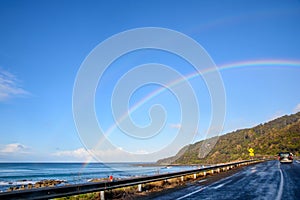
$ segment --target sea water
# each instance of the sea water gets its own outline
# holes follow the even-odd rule
[[[69,184],[82,183],[88,182],[93,179],[106,178],[110,176],[121,179],[126,178],[142,176],[147,176],[157,174],[167,173],[195,169],[197,166],[158,166],[151,163],[111,163],[107,164],[101,163],[35,163],[0,163],[0,191],[6,191],[10,187],[15,186],[26,185],[30,183],[33,184],[42,180],[62,180]]]

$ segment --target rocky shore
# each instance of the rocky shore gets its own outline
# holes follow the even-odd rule
[[[48,180],[43,180],[36,182],[30,183],[29,184],[27,180],[21,180],[17,182],[22,184],[20,184],[11,186],[6,190],[7,192],[14,191],[22,190],[39,188],[52,187],[58,186],[63,184],[67,184],[67,181],[61,180],[57,180],[52,179]],[[108,177],[106,178],[94,178],[87,181],[89,182],[104,182],[120,180],[120,178]],[[24,184],[21,183],[24,182]]]
[[[18,186],[13,186],[9,187],[7,191],[12,191],[23,190],[37,188],[50,187],[54,187],[61,184],[66,183],[66,181],[62,180],[41,180],[43,181],[39,181],[33,184],[34,183],[25,184]]]

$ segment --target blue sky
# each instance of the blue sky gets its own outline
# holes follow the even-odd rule
[[[72,102],[73,89],[77,74],[83,61],[95,47],[113,35],[130,29],[148,27],[158,27],[170,29],[183,33],[198,42],[207,52],[217,65],[226,92],[226,116],[222,133],[256,125],[286,114],[294,113],[300,110],[299,78],[300,74],[300,2],[295,0],[277,1],[228,1],[64,1],[2,1],[0,3],[0,109],[0,161],[88,161],[93,159],[85,149],[89,149],[78,133],[73,119]],[[149,153],[163,148],[173,140],[181,126],[180,119],[180,104],[172,93],[167,90],[150,99],[145,102],[129,115],[135,124],[144,127],[151,123],[148,113],[149,108],[156,104],[164,105],[167,118],[162,131],[155,137],[142,140],[137,140],[123,133],[116,127],[107,136],[116,149],[101,149],[95,156],[104,161],[131,161],[135,158],[124,156],[124,151],[132,153]],[[146,49],[133,52],[122,56],[109,67],[99,83],[95,96],[95,111],[100,125],[105,132],[115,124],[110,104],[114,86],[121,77],[136,66],[148,63],[160,63],[168,66],[185,76],[194,72],[193,67],[183,59],[170,53],[157,50]],[[208,131],[212,110],[209,92],[202,77],[196,77],[188,80],[196,92],[200,114],[198,133],[192,142],[205,138],[204,134]],[[154,84],[148,84],[133,93],[128,104],[130,108],[161,86]],[[171,152],[145,159],[153,161],[175,153]],[[101,140],[95,136],[96,141]]]

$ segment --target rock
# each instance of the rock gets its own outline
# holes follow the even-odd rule
[[[21,185],[20,190],[25,190],[26,189],[26,185]]]
[[[13,187],[13,191],[20,189],[18,188],[20,187],[17,186]]]
[[[40,184],[42,183],[38,182],[34,184],[34,188],[38,188],[42,185]]]

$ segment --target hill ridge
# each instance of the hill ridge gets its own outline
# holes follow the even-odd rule
[[[300,153],[300,112],[297,113],[283,116],[261,124],[255,126],[251,128],[246,128],[230,132],[220,136],[215,146],[206,157],[200,159],[199,150],[204,140],[183,147],[176,155],[171,157],[162,159],[157,161],[158,164],[206,164],[219,163],[239,160],[250,159],[248,149],[252,147],[255,151],[255,157],[270,156],[274,156],[281,151],[289,151],[297,155]]]

